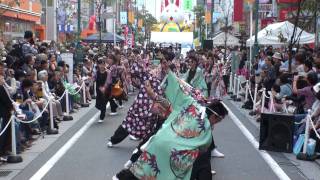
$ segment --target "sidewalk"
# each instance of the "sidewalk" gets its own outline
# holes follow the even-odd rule
[[[298,168],[301,174],[302,173],[306,178],[307,179],[311,179],[318,180],[320,176],[320,161],[319,159],[314,162],[303,161],[296,159],[296,156],[292,153],[287,153],[269,152],[271,153],[269,154],[273,156],[275,160],[277,160],[279,155],[282,155],[289,160],[292,164],[285,164],[285,166],[292,166],[292,165]],[[226,102],[230,105],[238,110],[241,114],[237,115],[238,116],[243,116],[242,120],[247,122],[255,127],[256,129],[254,134],[256,134],[255,138],[259,141],[259,135],[260,123],[256,122],[256,117],[254,116],[250,116],[249,114],[250,110],[248,110],[241,108],[244,102],[245,101],[238,102],[234,101],[228,96],[227,95],[224,99],[225,103]],[[282,162],[278,162],[278,164],[284,166],[281,163]]]
[[[82,119],[88,113],[94,109],[95,101],[92,101],[89,107],[87,108],[81,108],[76,112],[70,115],[74,116],[72,121],[62,121],[59,125],[59,134],[55,135],[44,135],[44,139],[41,135],[37,140],[33,142],[33,144],[30,149],[25,151],[21,154],[19,155],[23,158],[23,162],[15,164],[3,163],[5,164],[0,164],[0,179],[12,179],[20,172],[24,169],[34,160],[38,157],[44,152],[60,138],[70,129]]]

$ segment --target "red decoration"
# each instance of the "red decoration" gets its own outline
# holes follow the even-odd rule
[[[234,21],[236,22],[243,21],[243,0],[234,0]]]
[[[278,3],[296,3],[300,0],[277,0]]]
[[[280,21],[284,21],[288,19],[288,14],[292,12],[297,10],[299,8],[295,7],[291,7],[289,8],[284,8],[280,9],[279,14],[279,19]]]

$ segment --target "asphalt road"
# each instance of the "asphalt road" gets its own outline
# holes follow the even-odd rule
[[[128,109],[134,98],[132,96],[127,104],[125,104],[125,108],[119,111],[119,116],[107,116],[105,122],[101,124],[93,123],[83,134],[46,174],[43,178],[45,180],[101,180],[103,179],[108,180],[116,173],[123,168],[124,163],[128,160],[137,143],[128,139],[113,148],[108,148],[106,144],[107,140],[121,123],[125,116]],[[231,119],[228,116],[224,121],[217,125],[214,130],[214,138],[219,150],[225,154],[226,158],[212,158],[212,167],[218,173],[212,178],[216,180],[276,180],[278,178],[259,153],[250,143]],[[76,132],[98,112],[94,108],[88,113],[62,137],[36,159],[24,170],[14,178],[20,180],[28,179],[36,173]],[[293,168],[284,168],[285,172],[289,175],[291,179],[304,179]],[[252,127],[246,127],[255,135],[258,131]],[[237,115],[238,113],[234,106],[229,108]],[[247,121],[239,115],[239,119],[244,122]],[[281,157],[281,163],[288,162]],[[251,126],[245,123],[245,126]]]

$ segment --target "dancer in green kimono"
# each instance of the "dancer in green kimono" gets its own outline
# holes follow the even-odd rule
[[[204,73],[202,69],[198,67],[199,61],[198,63],[198,58],[195,56],[191,56],[189,57],[190,61],[190,68],[184,76],[183,79],[193,87],[196,89],[200,90],[202,94],[206,97],[208,97],[208,90],[206,82],[204,77]]]
[[[200,153],[207,152],[212,142],[212,133],[211,128],[213,124],[223,119],[219,114],[215,112],[216,103],[212,103],[207,107],[199,104],[197,100],[192,97],[190,85],[177,78],[171,71],[163,83],[163,87],[166,98],[170,101],[173,110],[158,132],[150,138],[148,142],[141,147],[142,153],[138,160],[127,170],[123,170],[115,176],[112,179],[129,180],[173,180],[177,179],[182,180],[190,180],[193,165]]]

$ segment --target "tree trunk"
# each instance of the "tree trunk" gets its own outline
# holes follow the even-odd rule
[[[297,27],[298,23],[301,10],[302,0],[299,0],[298,3],[298,8],[297,15],[295,19],[293,33],[290,40],[289,47],[288,46],[289,50],[289,54],[288,52],[289,58],[288,62],[289,64],[289,73],[293,72],[292,71],[292,57],[293,59],[292,51],[293,47],[296,42],[294,39],[296,35]]]

